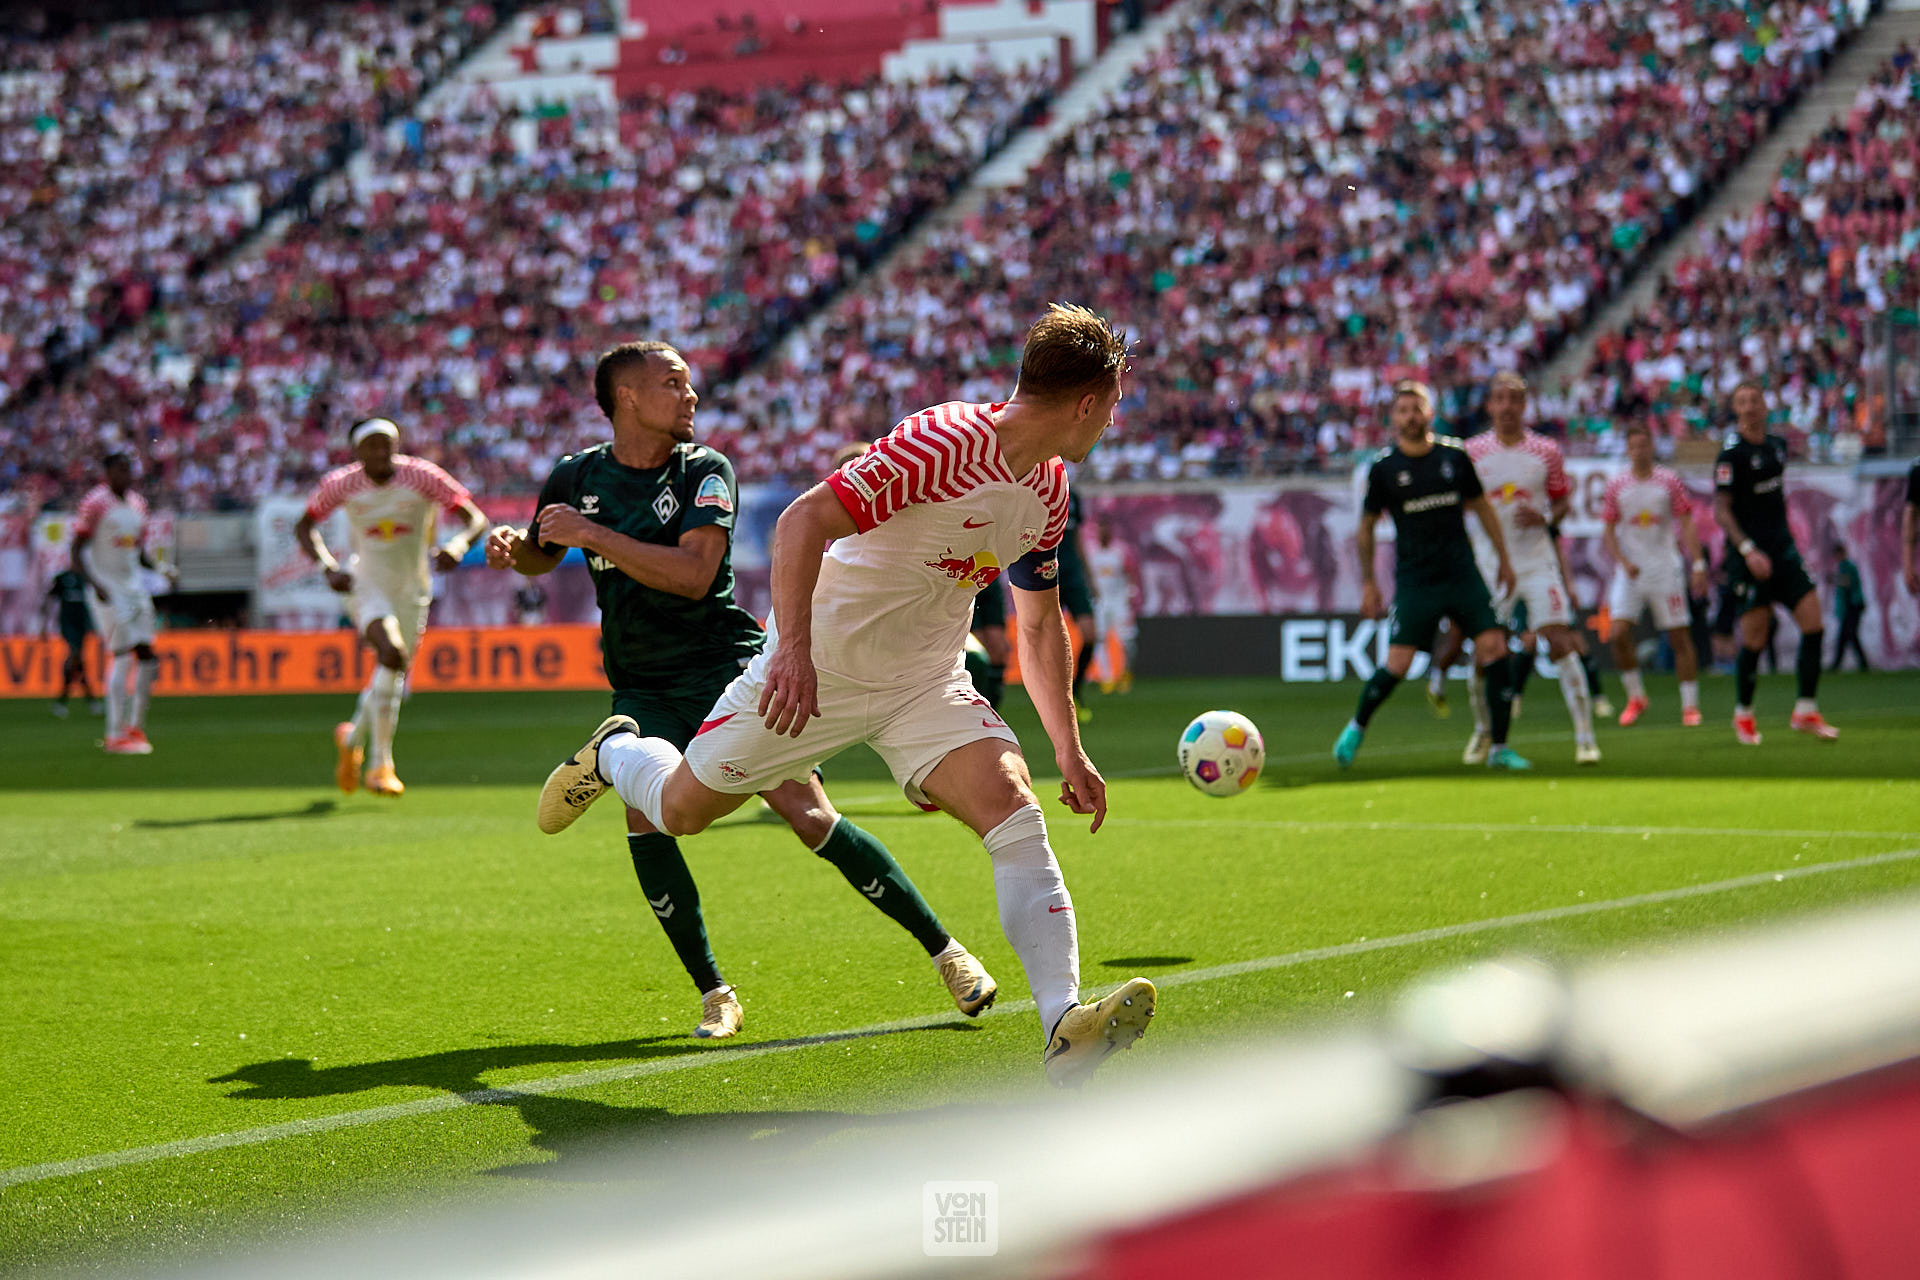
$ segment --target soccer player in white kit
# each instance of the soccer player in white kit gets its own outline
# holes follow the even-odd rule
[[[331,588],[350,594],[354,625],[374,651],[379,662],[362,692],[353,719],[335,726],[336,782],[345,793],[360,785],[363,765],[365,788],[378,795],[397,796],[405,791],[393,767],[392,746],[407,668],[418,649],[432,600],[428,554],[440,509],[456,512],[465,520],[464,528],[433,553],[434,566],[446,571],[457,565],[472,542],[486,531],[487,520],[465,487],[431,461],[398,453],[399,429],[390,420],[375,417],[355,424],[348,435],[356,460],[326,474],[293,531],[298,547],[321,567]],[[344,570],[327,549],[317,527],[338,507],[346,510],[352,556]]]
[[[95,626],[111,658],[106,680],[106,728],[102,748],[111,754],[146,755],[153,749],[144,731],[144,722],[159,664],[153,646],[157,624],[153,601],[141,579],[142,570],[156,568],[145,546],[149,510],[143,497],[132,489],[133,471],[129,456],[115,453],[103,459],[104,480],[85,495],[77,512],[71,562],[85,576],[95,597],[91,602]]]
[[[1651,612],[1655,627],[1666,633],[1673,651],[1682,707],[1682,725],[1690,727],[1701,725],[1697,659],[1692,639],[1689,594],[1706,595],[1707,566],[1691,516],[1690,497],[1675,471],[1655,464],[1652,434],[1647,426],[1637,422],[1626,429],[1629,468],[1609,481],[1602,498],[1603,544],[1615,563],[1608,596],[1613,632],[1612,644],[1629,699],[1619,715],[1619,725],[1632,726],[1650,705],[1634,645],[1634,626],[1643,610]],[[1676,534],[1687,555],[1688,569],[1684,571],[1676,552]]]
[[[1111,665],[1112,641],[1117,639],[1121,654],[1117,670],[1110,667],[1102,687],[1105,692],[1130,690],[1136,632],[1133,605],[1134,577],[1129,548],[1115,536],[1111,520],[1103,517],[1096,521],[1094,538],[1085,548],[1084,558],[1095,596],[1096,651]]]
[[[1057,1084],[1078,1084],[1114,1049],[1130,1046],[1145,1030],[1157,997],[1152,983],[1136,977],[1096,1003],[1081,1004],[1074,911],[1015,735],[970,684],[961,658],[975,593],[1005,573],[1013,582],[1024,680],[1062,771],[1059,801],[1100,829],[1107,807],[1104,781],[1082,748],[1071,693],[1073,657],[1059,603],[1057,555],[1068,515],[1064,459],[1083,460],[1111,421],[1125,369],[1125,340],[1088,309],[1055,304],[1028,332],[1017,387],[1003,404],[945,403],[915,414],[787,507],[775,529],[768,645],[718,701],[684,756],[665,740],[637,737],[619,716],[609,720],[549,778],[540,803],[583,809],[609,786],[663,832],[695,834],[757,792],[808,775],[815,765],[856,742],[872,745],[912,801],[945,810],[980,835],[991,857],[1001,923],[1026,972],[1040,1014],[1046,1074]]]
[[[1525,427],[1528,386],[1518,375],[1507,371],[1494,377],[1486,404],[1492,428],[1469,439],[1466,446],[1489,501],[1499,518],[1518,582],[1512,599],[1498,603],[1505,614],[1515,601],[1525,601],[1529,627],[1546,639],[1575,729],[1577,764],[1596,764],[1602,759],[1594,734],[1590,693],[1576,654],[1581,642],[1572,628],[1572,603],[1549,527],[1567,516],[1571,491],[1559,444]],[[1485,756],[1487,739],[1483,692],[1476,681],[1470,682],[1477,725],[1464,757],[1470,764]]]

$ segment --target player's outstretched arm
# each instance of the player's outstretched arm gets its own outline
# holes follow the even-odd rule
[[[779,639],[769,657],[758,711],[771,731],[798,737],[810,717],[819,717],[817,674],[811,655],[813,591],[818,582],[823,547],[835,539],[854,535],[858,530],[855,520],[830,487],[818,483],[788,506],[777,520],[771,553],[770,588]]]
[[[1082,747],[1071,696],[1073,655],[1070,638],[1060,606],[1058,589],[1030,590],[1016,586],[1013,593],[1017,618],[1022,680],[1044,728],[1054,746],[1056,762],[1062,773],[1061,802],[1080,815],[1093,815],[1090,831],[1097,831],[1104,820],[1107,807],[1104,781]]]
[[[1920,594],[1920,505],[1910,502],[1903,507],[1902,526],[1903,572],[1906,585],[1910,593]]]
[[[1689,590],[1695,597],[1705,597],[1707,593],[1707,566],[1702,545],[1690,509],[1676,505],[1675,520],[1679,541],[1686,557],[1689,570]]]

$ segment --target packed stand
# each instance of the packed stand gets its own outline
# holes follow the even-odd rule
[[[0,338],[0,405],[43,370],[60,368],[120,322],[133,322],[182,292],[194,264],[237,240],[305,180],[344,156],[352,135],[413,98],[420,86],[492,22],[488,7],[452,8],[421,15],[385,6],[332,6],[108,24],[53,39],[0,38],[0,310],[9,321]]]
[[[1781,108],[1818,72],[1853,19],[1846,10],[1789,0],[1750,10],[1730,0],[1615,0],[1607,4],[1451,0],[1411,7],[1309,2],[1277,20],[1270,4],[1217,4],[1188,23],[1117,91],[1104,113],[1065,137],[1019,188],[941,232],[920,256],[853,295],[775,367],[739,382],[707,424],[749,473],[816,475],[836,448],[931,400],[1001,395],[1011,386],[1021,330],[1052,298],[1079,300],[1114,317],[1138,339],[1132,394],[1121,408],[1119,433],[1093,455],[1099,474],[1156,478],[1312,468],[1383,437],[1377,415],[1384,387],[1401,374],[1431,378],[1451,423],[1472,415],[1489,374],[1542,360],[1751,147]]]
[[[1816,457],[1832,456],[1837,440],[1871,448],[1884,442],[1886,427],[1886,348],[1879,323],[1893,311],[1920,308],[1920,103],[1920,70],[1914,50],[1904,46],[1860,91],[1846,121],[1836,120],[1784,166],[1765,202],[1704,231],[1696,248],[1676,263],[1649,307],[1599,341],[1586,373],[1567,392],[1574,430],[1609,438],[1608,426],[1645,420],[1661,435],[1676,438],[1705,433],[1724,420],[1727,397],[1742,380],[1758,379],[1768,388],[1777,426]]]
[[[604,347],[645,334],[670,338],[713,380],[738,368],[825,295],[843,286],[920,212],[936,204],[1047,97],[1055,79],[1039,68],[1016,78],[992,71],[916,84],[655,96],[609,105],[592,98],[526,110],[498,103],[482,85],[455,91],[427,117],[394,122],[361,160],[322,184],[308,218],[270,249],[205,272],[183,305],[106,349],[85,373],[15,421],[0,478],[54,458],[60,487],[72,490],[87,467],[72,424],[102,424],[142,454],[162,501],[186,510],[247,505],[272,488],[298,488],[343,456],[345,424],[376,413],[406,426],[409,442],[484,493],[534,488],[556,457],[606,432],[591,394],[593,362]]]

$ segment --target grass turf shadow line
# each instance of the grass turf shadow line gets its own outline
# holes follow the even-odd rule
[[[1101,967],[1120,969],[1151,968],[1173,967],[1193,963],[1195,957],[1187,956],[1136,956],[1110,959],[1097,962]]]
[[[140,829],[170,830],[204,826],[321,818],[332,816],[338,809],[338,802],[332,799],[317,799],[303,808],[261,813],[231,814],[173,820],[141,818],[133,819],[130,825]]]

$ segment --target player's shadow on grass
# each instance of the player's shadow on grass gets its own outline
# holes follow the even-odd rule
[[[331,799],[319,799],[311,802],[303,808],[257,813],[230,814],[180,819],[133,819],[131,826],[143,829],[177,829],[211,825],[235,824],[321,818],[330,817],[338,808],[337,802]]]
[[[529,1081],[490,1087],[480,1078],[484,1072],[541,1065],[572,1066],[596,1063],[632,1063],[689,1055],[705,1055],[718,1067],[728,1061],[747,1061],[759,1051],[809,1047],[908,1033],[981,1030],[978,1023],[956,1020],[915,1027],[863,1030],[733,1045],[697,1041],[681,1034],[584,1044],[539,1043],[477,1047],[375,1062],[319,1068],[309,1058],[279,1058],[243,1065],[224,1075],[209,1078],[210,1084],[240,1084],[226,1096],[235,1099],[306,1099],[345,1095],[388,1087],[440,1089],[480,1106],[512,1106],[533,1130],[532,1145],[561,1157],[558,1161],[505,1166],[492,1172],[506,1176],[569,1177],[582,1158],[633,1148],[638,1140],[664,1140],[707,1126],[757,1140],[779,1134],[780,1141],[758,1149],[767,1152],[808,1144],[846,1128],[897,1122],[893,1119],[828,1112],[778,1112],[680,1116],[657,1107],[625,1107],[548,1092],[529,1091]]]

